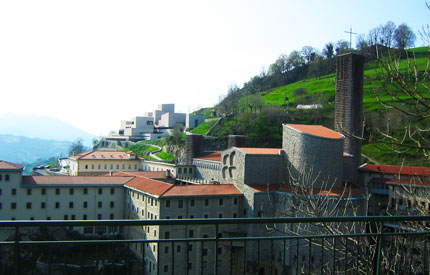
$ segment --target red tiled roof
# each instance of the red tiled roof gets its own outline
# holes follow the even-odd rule
[[[359,171],[364,172],[382,173],[387,174],[407,175],[412,176],[430,176],[430,167],[424,167],[408,166],[386,165],[370,164],[366,164],[359,168]]]
[[[335,131],[320,125],[311,125],[291,124],[286,124],[287,127],[297,130],[297,131],[307,133],[315,136],[333,139],[340,139],[345,137],[341,134]]]
[[[264,184],[260,184],[262,185],[251,185],[249,186],[258,192],[273,192],[275,191],[289,193],[293,193],[295,189],[295,186],[286,184],[277,185],[275,184],[270,185]],[[359,195],[363,193],[360,189],[352,188],[350,193],[349,189],[345,190],[342,188],[334,188],[330,190],[323,190],[316,188],[313,189],[313,194],[316,195],[340,196],[345,192],[344,194],[347,195],[351,194],[352,195]],[[296,192],[301,193],[300,189],[296,189]]]
[[[208,185],[192,185],[174,186],[165,193],[162,197],[185,196],[210,196],[231,195],[239,195],[243,194],[232,184],[222,184]]]
[[[106,184],[111,185],[109,184],[116,185],[123,185],[133,179],[133,177],[113,177],[91,176],[23,176],[22,181],[23,185],[27,184],[54,185],[102,185]]]
[[[173,186],[172,184],[167,183],[147,178],[140,177],[136,177],[126,184],[125,186],[141,191],[147,193],[155,195],[160,196],[163,194]]]
[[[201,156],[195,157],[195,159],[207,160],[220,162],[221,160],[221,152],[211,152],[213,153],[209,153]]]
[[[166,171],[133,171],[127,172],[123,171],[120,171],[116,172],[112,172],[112,176],[121,177],[136,177],[155,178],[165,178],[166,176]],[[105,173],[107,174],[103,174],[102,176],[110,176],[110,173]]]
[[[242,151],[243,151],[248,154],[257,154],[274,155],[279,155],[279,151],[283,149],[279,148],[255,148],[241,147],[237,149],[239,149]]]
[[[22,170],[23,168],[24,167],[18,164],[13,163],[1,160],[0,161],[0,169],[17,170]]]
[[[92,160],[130,160],[130,159],[129,155],[125,152],[119,151],[107,151],[92,150],[94,151],[85,152],[81,154],[74,156],[69,157],[75,159]]]
[[[430,182],[428,181],[422,181],[418,179],[410,179],[412,180],[406,179],[396,179],[378,178],[372,178],[370,182],[378,182],[385,183],[398,184],[402,184],[421,185],[430,185]]]

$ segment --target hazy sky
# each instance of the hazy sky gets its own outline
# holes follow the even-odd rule
[[[189,112],[201,107],[213,106],[233,82],[240,86],[275,61],[280,54],[288,54],[307,45],[322,49],[325,43],[342,39],[349,40],[349,35],[343,32],[352,27],[354,32],[367,34],[370,29],[391,20],[396,24],[407,23],[417,35],[417,46],[422,45],[418,32],[422,25],[430,23],[430,12],[425,7],[425,1],[418,0],[326,1],[317,0],[298,1],[247,0],[145,1],[109,1],[77,0],[71,1],[16,0],[0,2],[0,113],[11,112],[55,117],[96,135],[105,135],[111,130],[118,130],[121,120],[141,115],[156,108],[159,103],[176,103],[176,111]]]

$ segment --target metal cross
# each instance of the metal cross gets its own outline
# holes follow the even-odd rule
[[[345,31],[345,33],[349,33],[350,35],[350,50],[352,47],[352,34],[355,34],[356,36],[357,33],[352,32],[352,27],[350,27],[350,31],[348,32],[349,31]]]

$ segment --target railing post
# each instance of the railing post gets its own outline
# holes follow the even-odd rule
[[[376,264],[375,275],[379,275],[380,267],[381,253],[382,247],[383,229],[383,223],[381,220],[380,225],[379,234],[378,238],[377,253],[377,259]]]
[[[215,224],[215,245],[214,254],[215,258],[214,269],[214,274],[218,274],[218,269],[217,265],[218,259],[218,236],[219,228],[218,224],[219,223]]]
[[[17,226],[15,226],[14,242],[15,242],[14,254],[15,258],[14,265],[15,263],[15,274],[18,275],[20,274],[20,255],[19,238],[19,227]]]

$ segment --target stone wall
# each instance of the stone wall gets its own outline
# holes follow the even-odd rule
[[[188,133],[186,134],[185,149],[185,164],[187,165],[191,165],[193,161],[193,158],[198,156],[202,154],[203,150],[203,136],[201,135]]]
[[[300,132],[283,124],[283,149],[286,154],[286,158],[290,180],[294,178],[298,180],[303,184],[309,183],[315,180],[314,187],[319,187],[323,184],[331,183],[335,183],[336,186],[341,186],[343,175],[343,138],[337,138],[335,139],[322,137]]]

